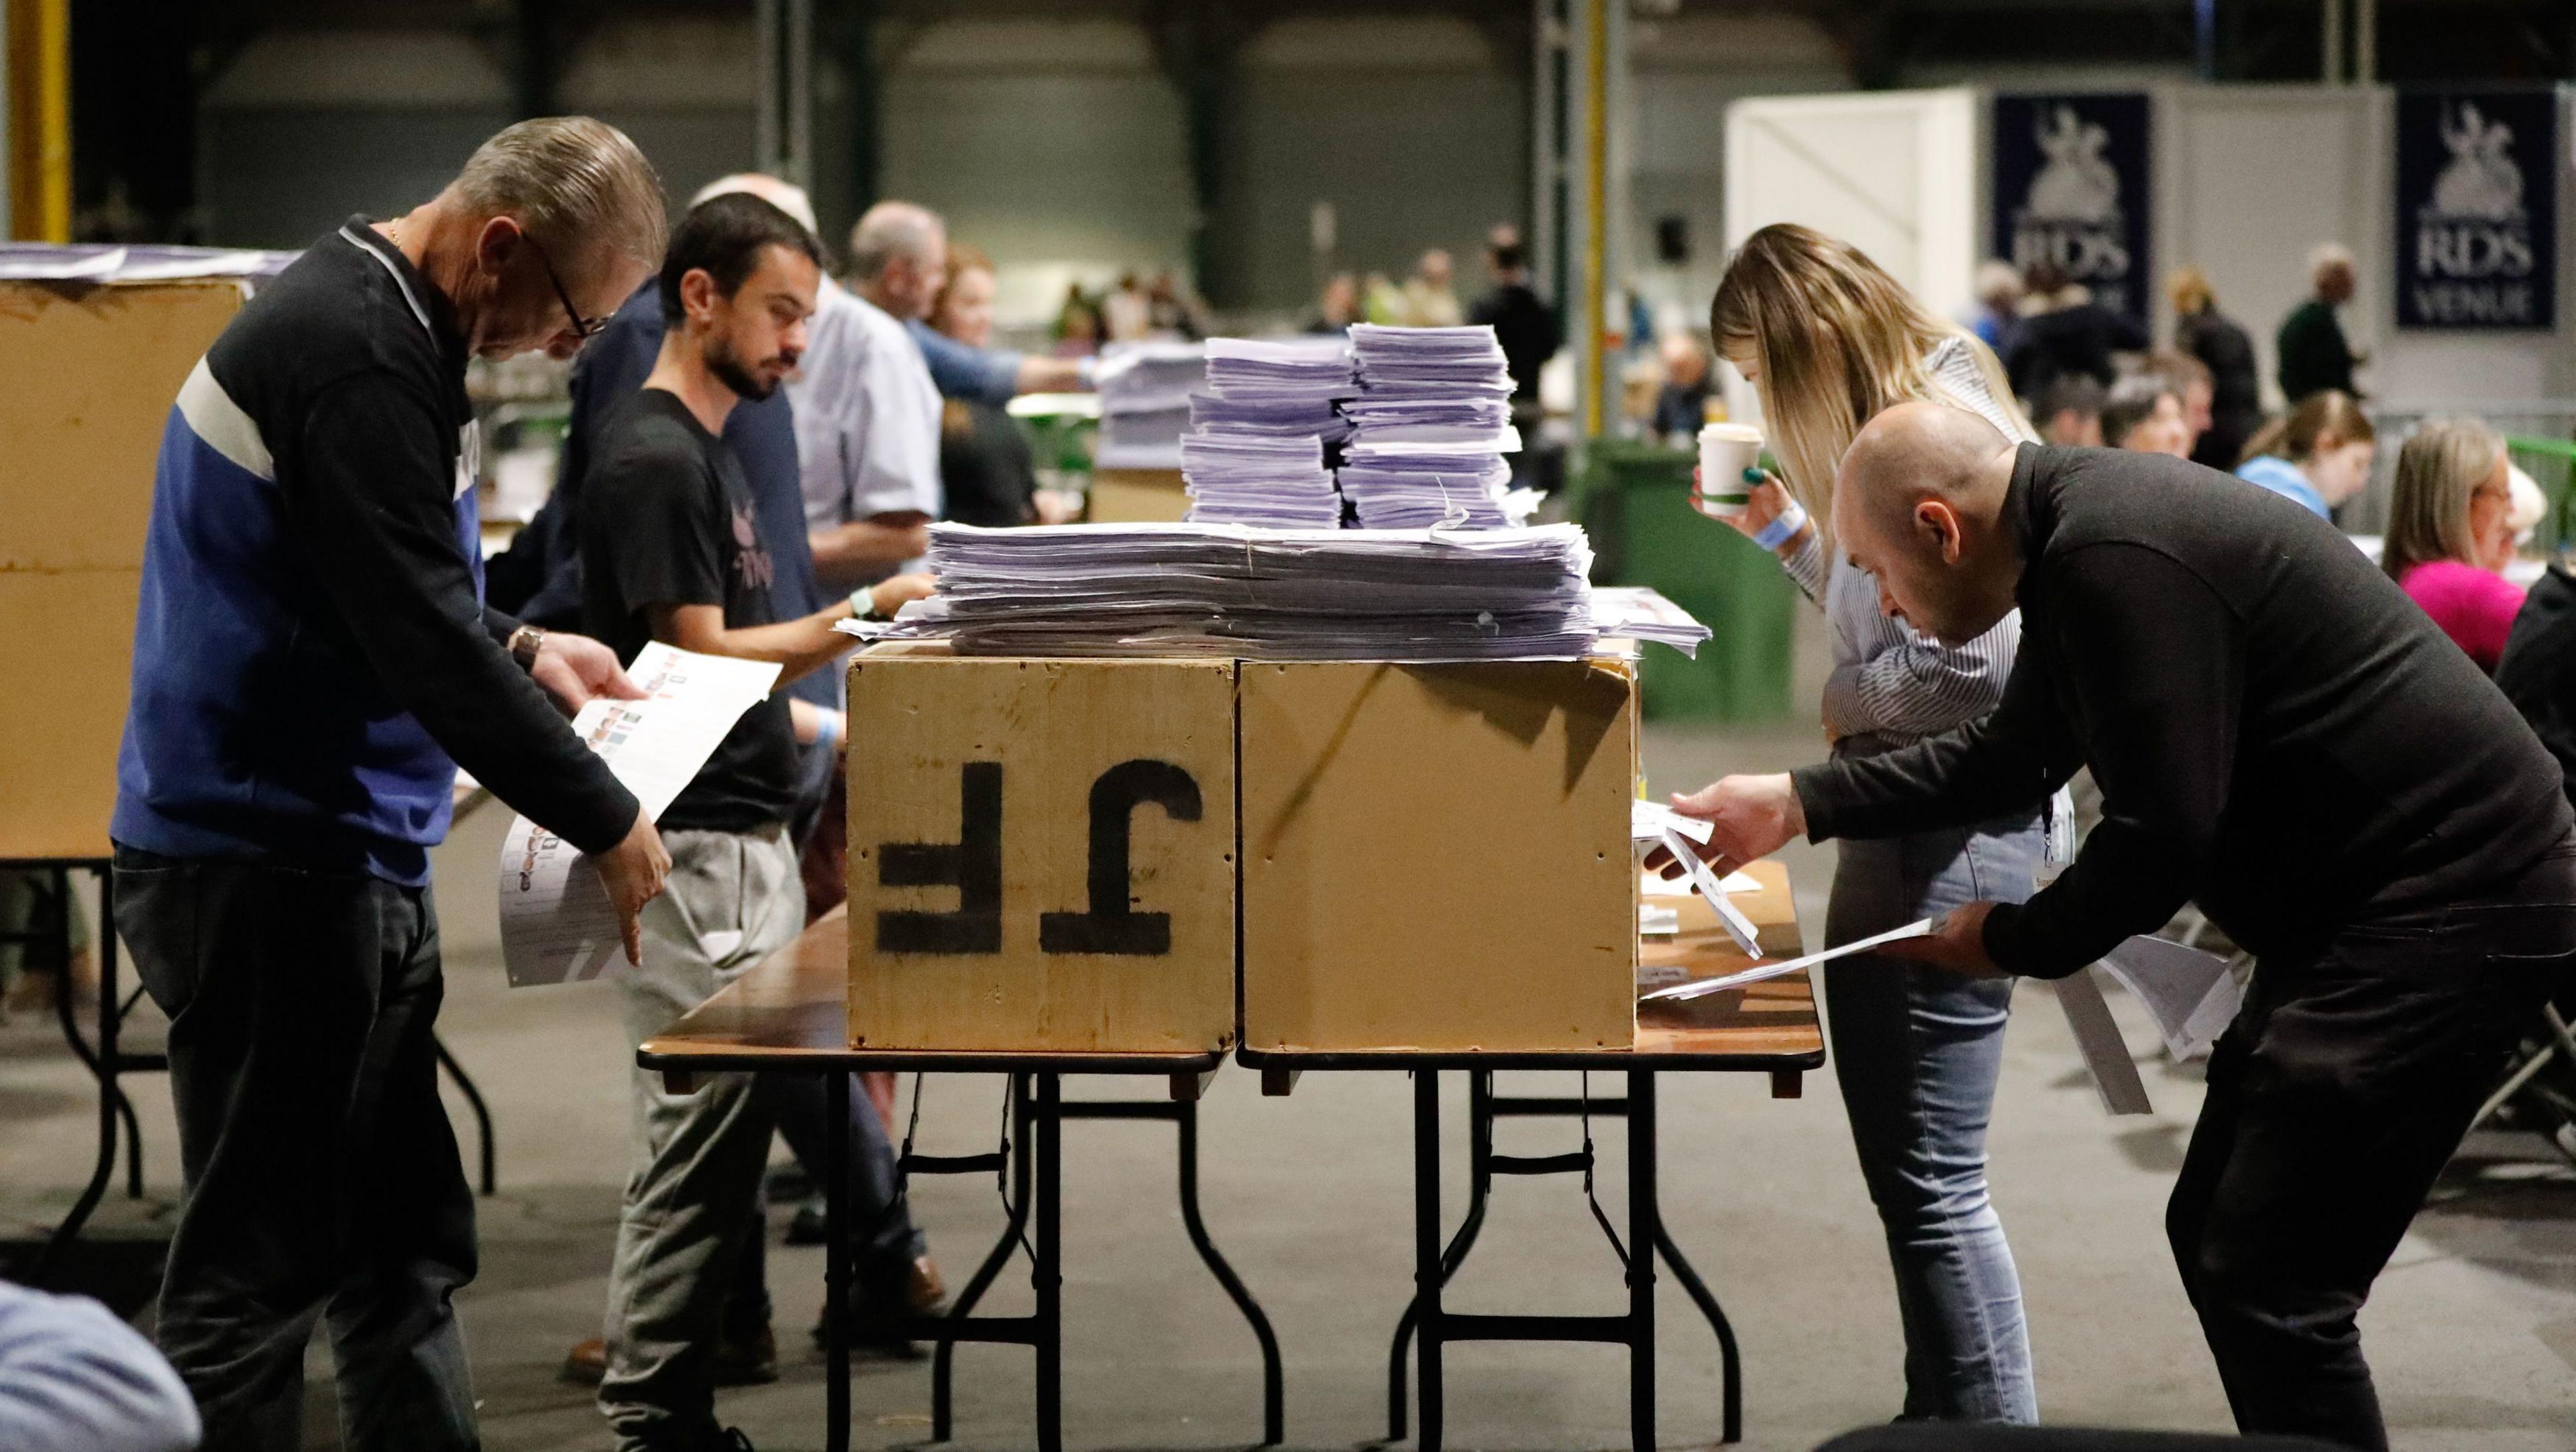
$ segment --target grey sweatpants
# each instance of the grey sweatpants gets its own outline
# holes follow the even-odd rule
[[[750,1073],[699,1075],[693,1095],[670,1095],[656,1074],[633,1068],[631,1165],[620,1217],[604,1335],[610,1360],[598,1397],[623,1452],[696,1444],[716,1436],[710,1361],[743,1239],[759,1230],[753,1213],[770,1147],[775,1114]],[[795,847],[783,823],[750,835],[680,831],[663,834],[673,860],[667,891],[642,912],[643,965],[619,979],[627,1029],[637,1046],[793,939],[803,926],[804,896]]]

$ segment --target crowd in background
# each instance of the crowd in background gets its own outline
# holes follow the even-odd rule
[[[2310,293],[2283,318],[2274,338],[2281,409],[2266,415],[2256,345],[2247,328],[2224,313],[2204,271],[2185,265],[2167,277],[2164,294],[2173,311],[2169,341],[2160,346],[2140,319],[2107,306],[2054,264],[1985,263],[1976,274],[1976,306],[1964,329],[1988,350],[2036,433],[2047,443],[2169,454],[2228,472],[2331,520],[2372,483],[2380,442],[2354,373],[2368,358],[2349,343],[2337,312],[2356,295],[2355,261],[2349,249],[2329,242],[2310,252]],[[2401,444],[2389,487],[2386,536],[2357,540],[2491,674],[2526,590],[2506,575],[2520,547],[2529,545],[2550,506],[2537,484],[2508,458],[2504,439],[2476,418],[2432,418],[2417,424]],[[1646,436],[1679,447],[1724,410],[1704,333],[1667,329],[1634,369],[1626,413]]]

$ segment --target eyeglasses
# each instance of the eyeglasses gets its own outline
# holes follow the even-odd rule
[[[586,318],[579,312],[557,274],[546,251],[531,233],[522,231],[521,236],[539,258],[542,267],[571,325],[577,343],[585,342],[606,326],[608,318]]]

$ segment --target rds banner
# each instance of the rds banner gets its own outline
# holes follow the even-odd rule
[[[2559,157],[2557,96],[2547,89],[2480,91],[2401,91],[2396,109],[2396,322],[2402,328],[2463,330],[2548,329],[2555,327],[2556,192]]]
[[[2154,291],[2150,261],[2150,101],[2144,93],[2075,93],[2071,94],[1998,94],[1992,102],[1992,254],[2024,270],[2041,261],[2052,262],[2105,307],[2149,323]]]

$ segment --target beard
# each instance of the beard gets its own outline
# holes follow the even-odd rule
[[[764,401],[774,393],[778,385],[777,379],[765,380],[742,362],[727,342],[721,339],[712,339],[706,346],[703,356],[706,368],[740,398],[749,401]]]

